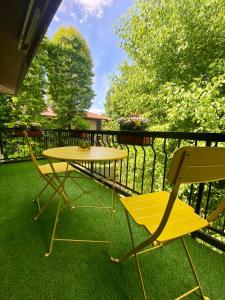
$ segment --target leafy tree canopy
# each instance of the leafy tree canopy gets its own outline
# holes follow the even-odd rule
[[[62,27],[54,35],[48,48],[49,58],[48,72],[49,86],[49,96],[54,106],[57,113],[58,123],[63,127],[70,127],[76,124],[83,112],[91,106],[91,101],[94,96],[92,85],[93,72],[92,71],[93,64],[87,44],[78,31],[71,27],[66,28]]]
[[[13,107],[12,97],[9,95],[2,95],[1,93],[0,98],[0,128],[4,126],[6,122],[7,123],[10,122],[12,117],[12,113]]]
[[[129,56],[129,62],[124,62],[120,67],[120,75],[112,78],[111,86],[106,101],[106,110],[112,119],[133,114],[140,114],[150,118],[152,129],[192,131],[220,131],[225,129],[224,119],[225,111],[224,103],[225,57],[225,37],[224,33],[225,23],[225,3],[221,0],[189,0],[185,1],[175,0],[139,0],[134,3],[127,15],[123,17],[117,29],[117,33],[122,40],[121,45]]]
[[[40,120],[40,115],[46,108],[46,102],[45,100],[47,84],[47,70],[48,54],[46,49],[48,44],[46,37],[42,43],[38,50],[36,55],[32,62],[18,95],[12,97],[13,105],[13,116],[14,121],[22,120],[31,122]]]

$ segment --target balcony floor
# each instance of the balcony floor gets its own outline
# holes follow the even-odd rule
[[[47,259],[44,255],[48,246],[56,206],[54,202],[37,222],[33,220],[36,208],[32,200],[41,187],[43,183],[33,166],[31,162],[0,165],[0,205],[1,209],[0,226],[0,299],[80,299],[141,299],[141,290],[137,280],[135,264],[133,258],[120,265],[111,263],[109,259],[107,246],[103,244],[83,244],[55,242],[52,253]],[[164,248],[142,255],[140,259],[143,269],[143,274],[149,299],[174,299],[194,286],[189,267],[182,250],[181,242],[176,242]],[[225,300],[225,257],[188,237],[187,241],[205,294],[213,300]],[[81,208],[71,211],[63,209],[58,225],[58,235],[69,238],[102,239],[106,238],[110,221],[110,217],[107,212],[100,209],[90,209]],[[130,243],[125,216],[118,201],[116,201],[114,252],[116,256],[130,248]],[[95,193],[110,204],[111,191],[103,186]],[[78,192],[73,183],[68,182],[67,187],[71,196],[75,197]],[[91,197],[86,195],[79,200],[81,204],[92,202]],[[139,230],[135,230],[135,235],[138,239],[145,234]],[[96,182],[84,180],[86,186],[94,186]],[[197,294],[193,294],[186,299],[200,299]]]

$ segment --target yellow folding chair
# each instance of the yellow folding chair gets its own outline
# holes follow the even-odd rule
[[[211,226],[213,221],[225,210],[225,198],[221,203],[209,216],[205,219],[195,213],[193,208],[177,198],[179,190],[181,184],[186,183],[198,183],[211,182],[225,179],[225,148],[195,147],[183,147],[175,152],[167,177],[168,181],[174,185],[170,193],[165,191],[128,197],[120,198],[121,202],[125,209],[132,246],[132,250],[119,258],[110,258],[115,262],[121,262],[133,256],[134,256],[136,261],[137,271],[140,281],[143,293],[143,299],[147,298],[140,266],[138,259],[138,254],[164,246],[173,241],[181,239],[187,257],[197,286],[175,299],[181,299],[198,290],[202,299],[208,299],[203,294],[191,257],[184,239],[185,236],[195,231]],[[139,244],[135,247],[129,216],[139,225],[144,227],[151,236]],[[151,246],[147,249],[143,249],[149,246]]]
[[[37,204],[38,208],[38,212],[34,219],[37,220],[38,218],[49,205],[54,197],[56,193],[63,197],[64,202],[71,210],[73,207],[65,190],[64,189],[64,185],[67,178],[70,178],[70,172],[76,170],[71,166],[65,162],[52,163],[52,165],[48,164],[39,165],[31,146],[27,132],[23,130],[24,138],[26,143],[29,148],[30,155],[33,162],[37,170],[41,176],[46,182],[46,183],[39,193],[37,195],[34,200]],[[49,185],[53,190],[52,194],[49,197],[43,206],[41,208],[40,202],[40,198],[41,194],[45,191]],[[60,173],[65,173],[62,175],[57,175]],[[64,180],[59,180],[61,176]]]

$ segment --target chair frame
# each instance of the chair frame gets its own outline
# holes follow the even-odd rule
[[[166,225],[172,210],[179,191],[180,185],[184,183],[192,183],[211,182],[225,179],[225,148],[197,147],[182,147],[175,152],[173,159],[167,178],[169,182],[173,184],[173,187],[165,210],[160,223],[154,233],[148,238],[135,247],[129,215],[129,213],[124,206],[131,241],[132,249],[124,255],[117,258],[111,257],[111,261],[118,263],[122,262],[134,256],[136,264],[137,272],[140,282],[144,299],[147,299],[147,297],[140,265],[138,259],[138,255],[164,246],[176,240],[181,239],[194,279],[197,285],[177,298],[176,300],[181,299],[198,290],[202,299],[209,299],[208,297],[204,296],[198,277],[184,238],[184,235],[164,242],[157,241],[157,239],[163,231]],[[213,224],[212,223],[225,209],[225,199],[223,199],[219,206],[207,217],[208,227]],[[190,172],[191,168],[194,169],[194,175]],[[152,245],[152,247],[145,249],[148,245]],[[200,161],[198,166],[199,159]]]
[[[72,209],[74,208],[64,188],[65,182],[67,178],[72,178],[71,175],[71,171],[68,170],[69,166],[67,163],[66,168],[63,172],[65,172],[65,176],[62,176],[58,175],[55,169],[54,165],[56,166],[57,163],[46,164],[45,166],[49,166],[51,168],[52,172],[47,174],[44,174],[41,170],[34,153],[27,133],[24,129],[23,133],[24,137],[26,143],[29,148],[30,155],[33,162],[37,170],[40,175],[45,181],[46,183],[39,193],[38,193],[33,201],[37,204],[38,208],[38,212],[36,216],[35,215],[34,220],[37,220],[40,216],[48,207],[57,193],[63,198],[64,202],[64,204],[68,206],[71,210]],[[40,197],[45,190],[49,185],[53,190],[52,194],[49,197],[43,206],[41,208],[40,201]],[[60,180],[60,177],[63,177],[63,180]]]

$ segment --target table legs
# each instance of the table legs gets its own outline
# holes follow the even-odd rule
[[[99,204],[101,206],[94,206],[90,205],[90,206],[75,205],[75,208],[83,207],[84,208],[102,208],[106,210],[110,215],[111,219],[109,222],[110,231],[109,234],[109,240],[84,240],[60,238],[56,237],[56,233],[57,225],[62,205],[62,201],[63,199],[65,204],[65,193],[64,186],[66,178],[68,177],[66,172],[64,180],[60,181],[60,180],[57,176],[56,172],[54,171],[54,167],[50,164],[56,177],[59,184],[57,188],[61,196],[58,201],[58,203],[56,211],[55,219],[52,232],[49,250],[45,255],[45,256],[49,256],[51,254],[53,246],[54,241],[74,242],[81,243],[102,243],[109,244],[109,255],[111,258],[112,254],[112,247],[113,233],[114,225],[115,203],[115,193],[116,171],[116,161],[114,161],[113,181],[112,190],[111,207],[106,206],[101,200],[96,197],[94,193],[93,193],[96,189],[87,192],[76,180],[77,177],[70,177],[76,185],[80,188],[82,192],[77,198],[78,198],[85,193],[91,193],[92,195]]]

